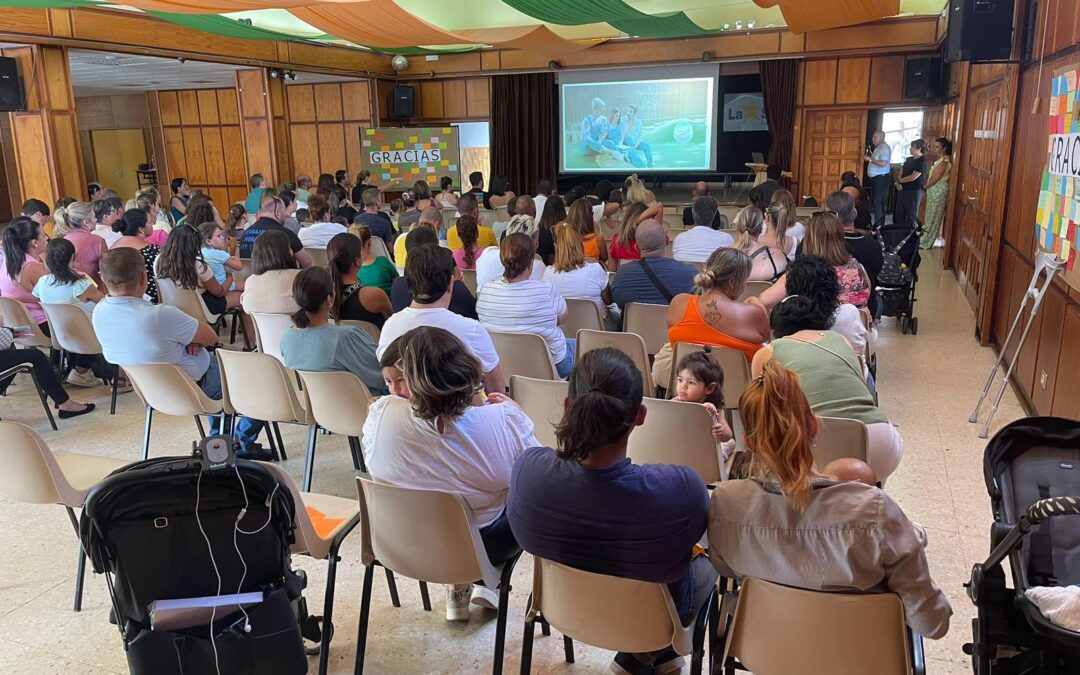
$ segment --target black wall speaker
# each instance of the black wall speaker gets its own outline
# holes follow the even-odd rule
[[[26,103],[21,79],[18,73],[17,59],[8,57],[0,57],[0,111],[19,111],[26,110]]]
[[[395,118],[411,118],[415,116],[415,88],[410,86],[403,86],[397,85],[393,87],[392,116]]]
[[[908,60],[905,65],[904,90],[904,100],[915,99],[920,100],[937,98],[941,96],[941,86],[943,78],[943,64],[941,58],[919,58]]]
[[[965,61],[1008,60],[1011,54],[1012,38],[1014,20],[1015,0],[948,0],[948,35],[946,43],[946,57],[949,62]]]

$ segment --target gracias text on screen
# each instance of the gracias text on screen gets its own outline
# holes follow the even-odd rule
[[[441,154],[440,149],[436,148],[419,150],[414,149],[404,150],[380,151],[374,151],[370,153],[370,160],[372,164],[393,164],[423,162],[435,162],[441,160]]]

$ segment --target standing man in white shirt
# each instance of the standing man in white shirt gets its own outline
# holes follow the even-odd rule
[[[873,132],[872,139],[872,149],[868,149],[863,161],[868,162],[867,173],[872,189],[874,224],[875,229],[884,225],[885,211],[885,200],[890,182],[891,172],[891,148],[885,141],[885,133],[880,129]]]
[[[537,190],[536,194],[533,198],[535,206],[535,213],[542,215],[544,206],[548,197],[552,195],[555,190],[553,182],[548,179],[541,179],[537,185]]]
[[[677,261],[704,263],[716,249],[733,246],[734,241],[732,235],[713,228],[714,219],[718,210],[718,205],[715,199],[709,196],[698,196],[691,205],[694,225],[691,229],[677,236],[673,242],[672,257]]]

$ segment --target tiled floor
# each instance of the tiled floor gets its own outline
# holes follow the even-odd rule
[[[971,672],[960,646],[969,639],[972,609],[961,588],[972,563],[987,552],[990,510],[981,475],[983,442],[967,419],[995,354],[974,342],[972,313],[951,274],[937,270],[940,251],[925,259],[918,306],[919,336],[901,335],[895,320],[885,319],[881,329],[879,385],[882,406],[900,427],[905,441],[905,458],[887,488],[913,519],[925,525],[930,535],[929,554],[932,572],[951,600],[955,612],[948,637],[926,644],[929,672],[935,675]],[[89,575],[83,612],[71,612],[76,542],[63,508],[0,501],[0,531],[7,533],[0,557],[0,672],[25,674],[126,673],[125,656],[116,629],[107,622],[109,604],[103,577]],[[368,673],[454,673],[490,671],[494,613],[475,610],[468,624],[449,624],[442,618],[445,593],[433,587],[434,612],[423,613],[416,584],[399,579],[403,607],[393,609],[381,576],[376,577],[369,641]],[[107,415],[107,390],[72,392],[77,396],[89,396],[104,409],[74,421],[61,422],[61,431],[49,431],[27,382],[20,382],[0,404],[2,418],[32,424],[54,449],[136,459],[140,451],[143,412],[134,394],[122,395],[117,416]],[[362,574],[357,537],[345,545],[339,573],[335,616],[338,632],[332,647],[332,673],[351,673]],[[354,496],[353,471],[344,440],[323,435],[319,440],[314,490],[345,496]],[[611,653],[578,645],[576,665],[562,663],[562,642],[556,634],[535,639],[534,673],[606,672]],[[532,570],[526,555],[514,576],[505,665],[508,673],[517,669],[524,612]],[[195,431],[193,420],[158,417],[154,423],[153,455],[188,453]],[[298,557],[296,565],[309,571],[308,597],[313,608],[321,607],[326,565]],[[291,455],[285,466],[298,478],[302,470],[305,430],[283,429]],[[1014,394],[1008,391],[994,427],[1023,415]]]

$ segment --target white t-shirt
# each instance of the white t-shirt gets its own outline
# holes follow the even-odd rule
[[[864,324],[859,309],[848,303],[839,305],[834,315],[834,322],[831,330],[844,336],[852,346],[856,354],[860,358],[864,356],[867,342],[871,337]]]
[[[489,281],[503,278],[505,270],[502,264],[498,247],[490,246],[483,249],[475,263],[477,282],[477,288]],[[530,279],[539,280],[543,278],[545,267],[542,261],[534,259]]]
[[[439,433],[433,422],[416,417],[408,400],[394,396],[384,396],[370,406],[363,428],[362,450],[371,476],[379,481],[407,488],[444,491],[461,496],[470,508],[476,525],[482,528],[496,520],[504,509],[514,462],[524,450],[541,445],[534,435],[532,420],[512,401],[469,408],[459,417],[445,422],[443,433]]]
[[[110,227],[106,227],[99,225],[93,230],[92,233],[104,239],[108,247],[111,248],[116,241],[123,236],[121,233],[113,231]]]
[[[298,236],[304,247],[317,248],[326,248],[330,239],[339,234],[347,232],[347,227],[334,222],[319,222],[300,229]]]
[[[381,359],[384,352],[393,341],[410,330],[423,326],[432,326],[445,329],[459,338],[476,358],[480,361],[482,369],[485,373],[493,371],[499,364],[499,358],[490,336],[485,328],[477,321],[454,313],[444,308],[422,309],[407,307],[393,314],[384,324],[376,352],[377,357]]]
[[[504,280],[491,281],[481,288],[477,297],[476,308],[480,322],[487,330],[510,333],[529,333],[538,335],[545,340],[553,363],[558,364],[566,357],[566,340],[558,324],[558,317],[567,311],[566,303],[554,286],[544,281],[530,279],[510,284]]]
[[[805,224],[801,221],[796,221],[786,230],[786,236],[791,237],[794,241],[791,249],[786,254],[789,262],[793,262],[795,257],[796,252],[805,235]]]
[[[672,247],[672,257],[677,261],[705,263],[713,252],[720,248],[733,246],[734,240],[728,233],[715,230],[708,226],[696,226],[675,237]]]
[[[76,283],[54,284],[55,278],[53,274],[46,274],[39,279],[32,291],[41,303],[52,304],[73,304],[81,308],[89,319],[91,317],[96,303],[82,301],[78,297],[95,284],[89,277],[83,276]]]
[[[550,283],[564,299],[587,299],[593,301],[597,306],[602,316],[606,315],[606,306],[601,297],[601,293],[608,284],[607,273],[599,263],[589,262],[582,267],[566,272],[558,272],[554,266],[549,266],[544,270],[543,281]]]
[[[536,213],[536,220],[538,221],[543,214],[543,210],[546,204],[548,197],[547,195],[537,195],[533,197]]]
[[[199,322],[177,308],[165,304],[155,305],[141,298],[109,296],[105,298],[94,311],[92,318],[95,333],[100,341],[105,359],[111,363],[121,365],[134,365],[167,363],[181,366],[195,382],[201,379],[210,366],[210,356],[204,348],[193,355],[188,353],[187,346],[198,332]]]

